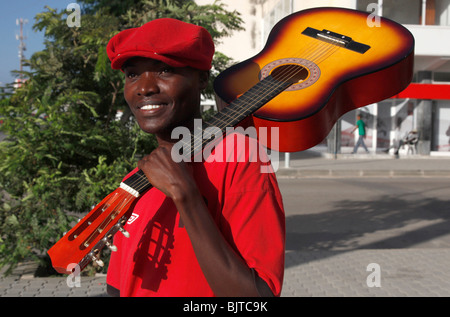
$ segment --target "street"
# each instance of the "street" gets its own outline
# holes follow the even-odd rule
[[[405,296],[450,296],[450,271],[447,266],[450,259],[450,208],[449,204],[450,178],[403,177],[395,178],[361,178],[322,178],[278,179],[284,199],[286,214],[286,255],[283,297],[333,296],[392,297]]]
[[[309,251],[320,250],[386,249],[397,248],[450,248],[450,180],[446,178],[407,178],[325,178],[279,179],[279,185],[282,192],[286,211],[287,250]]]

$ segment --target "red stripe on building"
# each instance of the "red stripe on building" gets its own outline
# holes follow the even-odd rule
[[[446,84],[427,84],[411,83],[407,88],[398,94],[390,98],[401,99],[409,98],[414,99],[433,99],[450,100],[450,85]]]

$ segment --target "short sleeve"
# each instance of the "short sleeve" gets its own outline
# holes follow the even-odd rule
[[[225,178],[226,195],[223,201],[221,227],[224,234],[237,253],[241,256],[250,268],[254,269],[257,273],[267,284],[276,296],[280,295],[283,281],[285,252],[285,217],[282,199],[275,174],[271,168],[267,157],[263,156],[262,152],[257,155],[259,159],[252,159],[252,153],[247,151],[245,160],[240,159],[234,164],[229,164]]]

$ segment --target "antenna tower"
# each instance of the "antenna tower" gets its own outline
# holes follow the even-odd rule
[[[20,31],[19,35],[16,35],[16,39],[19,40],[20,43],[18,47],[19,48],[18,55],[20,62],[20,70],[21,72],[19,76],[20,78],[24,78],[22,73],[23,69],[23,62],[25,58],[24,53],[26,49],[26,45],[24,41],[26,38],[23,33],[23,28],[24,24],[28,23],[28,19],[19,18],[21,19],[16,19],[16,24],[20,27]]]

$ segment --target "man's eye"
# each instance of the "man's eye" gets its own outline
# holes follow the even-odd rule
[[[166,67],[162,69],[161,73],[171,73],[173,72],[173,68],[169,67]]]
[[[132,78],[136,77],[137,75],[135,73],[129,72],[128,74],[127,72],[127,77],[131,79]]]

